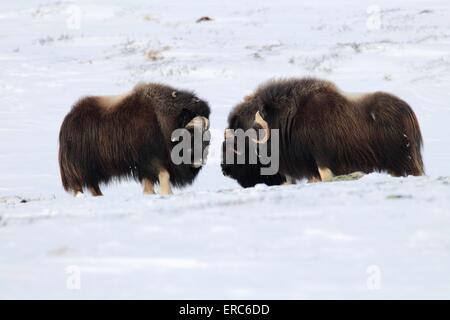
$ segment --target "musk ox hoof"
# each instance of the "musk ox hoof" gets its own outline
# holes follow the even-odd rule
[[[82,193],[83,192],[78,191],[74,193],[74,196],[77,198],[82,198],[86,196]]]

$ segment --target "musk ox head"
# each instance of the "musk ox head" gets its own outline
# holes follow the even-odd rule
[[[207,102],[199,98],[192,92],[184,90],[180,90],[161,84],[140,84],[135,87],[135,92],[140,94],[143,105],[152,104],[159,117],[169,129],[174,130],[178,128],[185,128],[192,119],[198,116],[204,117],[203,121],[209,125],[208,119],[210,114],[210,109]],[[166,116],[169,119],[161,119]],[[199,124],[199,122],[194,123]]]
[[[151,101],[155,103],[155,109],[157,112],[159,124],[167,141],[171,141],[169,148],[170,150],[179,143],[179,139],[174,138],[173,134],[175,131],[184,129],[189,133],[190,141],[190,147],[182,149],[180,155],[186,161],[186,151],[189,155],[190,159],[182,164],[177,164],[177,167],[182,167],[189,168],[196,175],[204,163],[205,163],[209,144],[209,131],[210,125],[209,121],[210,109],[207,102],[197,97],[195,93],[188,91],[175,89],[165,85],[153,84],[149,85],[141,84],[136,87],[141,89],[144,95],[143,99],[147,101]],[[201,149],[201,152],[194,153],[195,148]]]
[[[292,106],[293,100],[295,103],[295,86],[291,85],[295,82],[292,80],[280,80],[276,81],[271,81],[259,87],[254,94],[256,102],[258,106],[254,118],[254,129],[257,129],[261,133],[255,143],[266,143],[269,141],[271,134],[271,129],[283,129],[284,125],[289,123],[290,114],[293,110]]]
[[[224,175],[236,180],[243,188],[252,187],[258,184],[263,183],[267,185],[279,185],[285,182],[285,177],[279,174],[271,175],[261,175],[261,169],[263,166],[256,154],[256,145],[252,140],[252,135],[245,137],[244,143],[240,143],[236,135],[240,132],[241,134],[254,127],[255,116],[258,106],[254,97],[246,97],[244,101],[236,106],[231,112],[228,118],[228,126],[224,133],[225,139],[222,145],[222,171]],[[233,155],[232,162],[227,155]],[[252,162],[251,159],[256,159],[256,162]],[[237,161],[240,156],[241,161]]]

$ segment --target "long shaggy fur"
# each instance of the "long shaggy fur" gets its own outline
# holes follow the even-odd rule
[[[77,102],[62,123],[59,138],[59,161],[62,183],[66,191],[81,192],[84,187],[99,191],[99,184],[109,182],[113,179],[131,178],[140,181],[147,179],[154,183],[158,183],[158,172],[162,169],[168,170],[172,185],[181,186],[192,183],[200,169],[187,164],[175,165],[171,162],[170,154],[173,144],[171,140],[172,131],[178,128],[184,128],[189,121],[197,116],[209,117],[210,109],[207,103],[197,98],[193,93],[179,90],[160,84],[142,84],[135,87],[129,94],[119,98],[87,97]]]
[[[369,172],[378,171],[385,171],[395,176],[424,175],[424,168],[421,155],[422,137],[416,116],[408,104],[402,100],[390,94],[379,92],[353,97],[340,91],[332,82],[310,78],[271,81],[259,87],[254,95],[259,107],[259,112],[270,128],[280,130],[280,172],[298,179],[305,178],[319,178],[318,167],[328,168],[336,175],[346,174],[357,171]]]
[[[274,185],[279,185],[286,182],[286,178],[281,174],[271,175],[261,175],[260,172],[262,165],[259,161],[255,164],[250,164],[249,157],[249,152],[254,152],[254,150],[250,150],[248,139],[245,145],[245,164],[226,164],[225,157],[227,148],[232,148],[236,151],[236,140],[231,144],[227,144],[225,140],[223,143],[222,158],[222,171],[224,175],[236,180],[243,188],[251,187],[261,183],[271,186]],[[234,108],[229,115],[228,120],[228,129],[232,129],[234,130],[241,129],[245,131],[252,128],[254,123],[255,114],[258,110],[258,106],[255,99],[250,96],[245,98],[245,100]]]

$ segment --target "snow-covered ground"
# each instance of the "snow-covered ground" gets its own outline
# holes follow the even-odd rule
[[[23,0],[0,3],[0,298],[450,298],[450,76],[450,4],[447,0],[415,1],[299,1],[289,0],[203,1],[88,0],[70,1]],[[359,180],[283,187],[259,186],[245,190],[221,174],[219,163],[221,139],[229,110],[261,82],[276,76],[299,76],[312,75],[335,81],[343,90],[356,92],[382,90],[395,93],[410,103],[418,115],[424,136],[427,177],[395,178],[380,174],[368,175]],[[62,191],[57,164],[57,138],[60,122],[78,97],[90,94],[116,94],[126,92],[139,81],[158,81],[195,91],[210,102],[213,144],[208,163],[193,186],[177,191],[173,197],[145,197],[137,183],[127,183],[104,188],[105,198],[73,198]],[[201,16],[210,16],[214,21],[195,23]]]

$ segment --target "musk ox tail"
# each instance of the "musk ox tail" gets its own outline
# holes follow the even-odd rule
[[[72,193],[82,192],[82,181],[76,168],[72,162],[68,158],[67,146],[64,140],[61,136],[63,136],[63,132],[61,132],[60,137],[60,145],[58,158],[59,162],[60,172],[62,182],[64,189],[68,192],[74,192]]]
[[[405,137],[407,140],[407,144],[410,149],[410,164],[409,168],[408,173],[415,176],[420,176],[425,174],[424,166],[421,153],[423,144],[423,141],[421,132],[417,118],[413,111],[408,107],[409,111],[404,118]]]
[[[83,181],[79,171],[76,166],[71,159],[73,159],[73,154],[76,150],[71,142],[74,137],[70,133],[70,120],[69,122],[70,114],[64,120],[60,130],[59,137],[59,149],[58,158],[61,178],[64,189],[68,192],[72,192],[75,194],[78,192],[82,192],[83,188]]]
[[[380,171],[386,171],[395,176],[420,176],[425,174],[424,167],[421,154],[423,141],[418,121],[414,112],[406,102],[392,95],[381,92],[377,92],[364,102],[369,110],[368,116],[371,120],[373,133],[372,136],[373,147],[379,160]]]
[[[59,159],[60,173],[63,186],[66,191],[70,192],[74,192],[81,191],[82,188],[80,179],[78,177],[77,172],[75,168],[68,160],[64,151],[60,147],[59,154]]]

